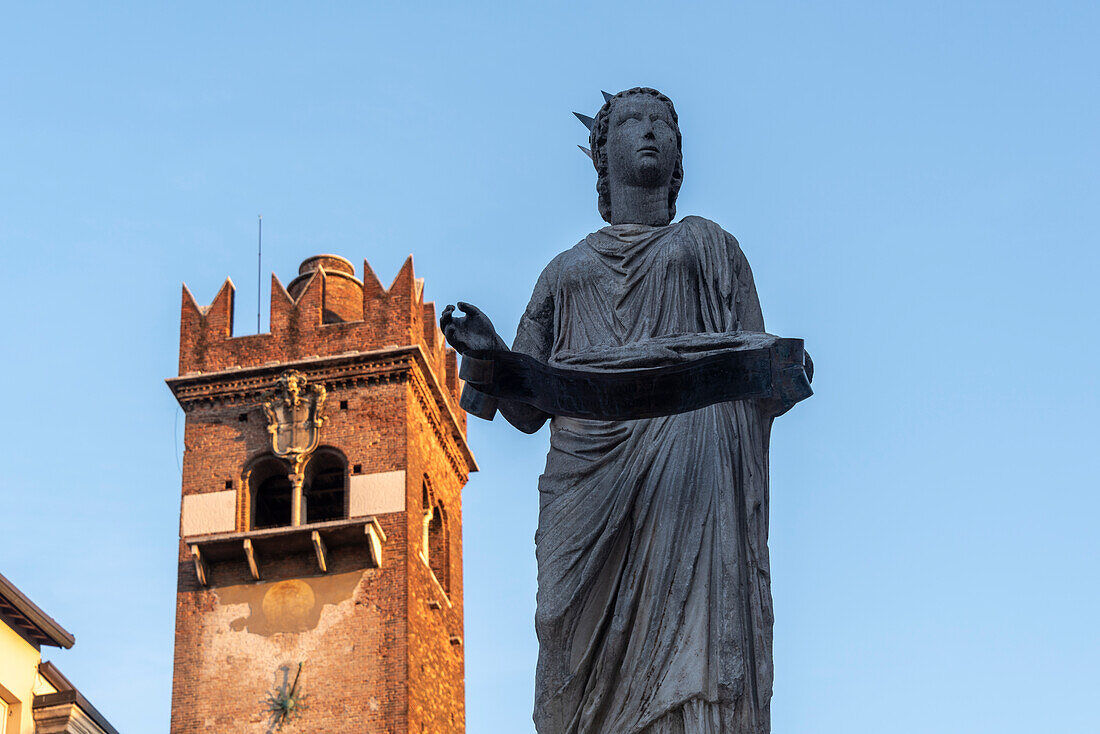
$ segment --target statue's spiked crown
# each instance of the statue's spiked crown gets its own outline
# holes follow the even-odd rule
[[[582,124],[591,132],[595,123],[595,118],[578,112],[573,113]],[[578,145],[578,148],[590,158],[588,159],[593,159],[593,152],[587,147]],[[605,91],[601,91],[606,103],[608,102],[615,96]]]

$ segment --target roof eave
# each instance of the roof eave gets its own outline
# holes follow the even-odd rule
[[[41,632],[46,639],[48,644],[67,649],[72,647],[75,642],[75,637],[41,609],[4,576],[0,573],[0,596],[22,616]]]

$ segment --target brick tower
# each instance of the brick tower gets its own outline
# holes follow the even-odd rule
[[[268,732],[286,712],[285,732],[433,734],[465,731],[461,511],[461,489],[476,466],[465,439],[465,415],[458,407],[459,384],[455,356],[438,331],[434,304],[423,302],[423,281],[414,277],[411,256],[386,290],[365,262],[361,281],[344,258],[325,255],[307,259],[287,288],[272,276],[270,333],[233,337],[233,284],[227,280],[209,307],[200,307],[184,286],[181,318],[179,376],[167,382],[186,414],[171,732],[175,734]]]

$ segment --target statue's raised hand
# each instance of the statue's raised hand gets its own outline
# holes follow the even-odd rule
[[[457,306],[466,316],[455,316],[455,305],[448,305],[443,311],[439,322],[440,328],[449,344],[461,354],[499,349],[507,350],[507,346],[497,333],[490,319],[474,305],[459,301]]]

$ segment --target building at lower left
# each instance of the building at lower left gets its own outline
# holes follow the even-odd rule
[[[116,730],[60,672],[53,663],[42,660],[41,652],[43,645],[71,649],[76,639],[17,588],[4,576],[0,574],[0,734],[117,734]]]

